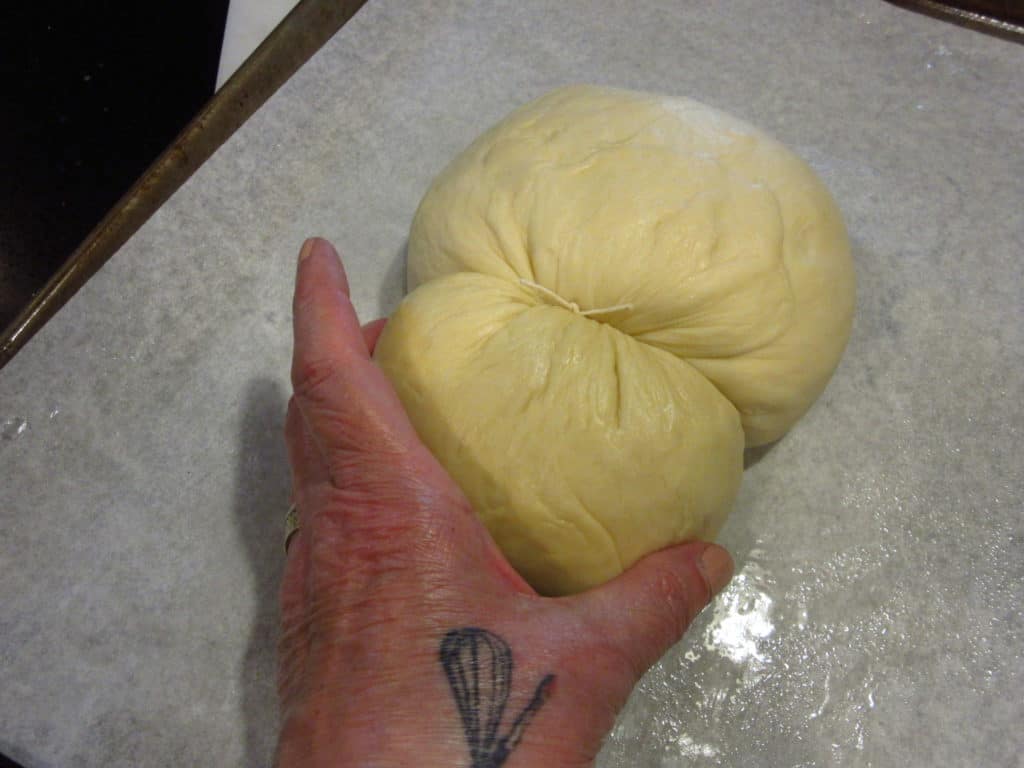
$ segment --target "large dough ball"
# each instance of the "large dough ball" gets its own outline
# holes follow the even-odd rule
[[[713,538],[732,505],[742,474],[742,447],[776,440],[810,407],[833,373],[849,335],[854,299],[854,277],[843,221],[831,197],[807,165],[776,141],[733,117],[688,100],[595,87],[573,87],[558,90],[514,112],[470,146],[435,180],[416,213],[410,237],[408,273],[411,292],[393,316],[377,346],[376,358],[393,382],[419,434],[462,488],[512,564],[543,594],[571,593],[604,582],[650,551],[690,538]]]

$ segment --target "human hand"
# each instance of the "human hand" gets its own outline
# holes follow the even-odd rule
[[[293,397],[289,405],[286,430],[299,528],[289,547],[281,591],[282,630],[278,682],[282,721],[277,758],[278,766],[465,766],[472,768],[511,766],[579,767],[591,765],[618,712],[641,675],[679,638],[697,613],[729,580],[733,566],[728,554],[716,545],[698,542],[677,545],[645,557],[609,584],[565,599],[541,597],[510,567],[454,482],[417,437],[391,385],[370,357],[384,321],[360,327],[340,260],[329,242],[315,239],[303,244],[294,299]]]

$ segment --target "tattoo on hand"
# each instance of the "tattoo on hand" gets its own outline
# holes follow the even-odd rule
[[[498,736],[511,685],[513,666],[511,650],[505,641],[496,635],[480,628],[467,627],[448,631],[441,642],[439,658],[448,680],[463,726],[471,757],[470,768],[498,768],[506,762],[511,752],[521,741],[525,728],[550,695],[555,676],[549,673],[539,683],[530,701],[515,719],[505,736]]]

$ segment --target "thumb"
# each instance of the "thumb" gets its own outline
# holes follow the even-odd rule
[[[718,545],[701,542],[692,542],[670,547],[646,556],[613,580],[580,596],[580,607],[592,627],[631,665],[637,679],[680,639],[698,613],[728,584],[733,572],[733,561],[727,551]]]

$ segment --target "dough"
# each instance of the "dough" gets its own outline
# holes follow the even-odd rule
[[[385,329],[375,353],[426,444],[455,478],[510,561],[538,591],[549,595],[581,591],[613,577],[650,551],[684,540],[715,537],[733,502],[742,474],[742,448],[775,440],[791,427],[821,393],[837,364],[849,334],[854,302],[854,276],[843,221],[831,197],[807,165],[776,141],[733,117],[689,100],[579,85],[557,90],[513,112],[469,147],[436,178],[417,211],[409,238],[409,293]]]

